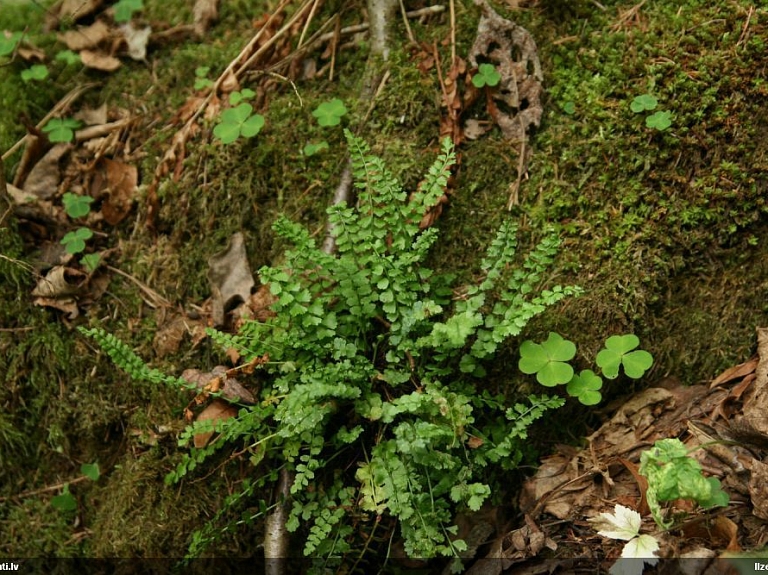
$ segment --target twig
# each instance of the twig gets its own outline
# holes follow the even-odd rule
[[[348,203],[351,193],[352,183],[351,160],[348,158],[345,164],[345,167],[342,173],[340,182],[334,194],[331,205],[335,206],[345,202]],[[322,247],[322,251],[327,254],[332,254],[335,250],[336,244],[334,234],[334,226],[329,220],[326,225],[326,235]]]
[[[754,6],[750,6],[746,21],[739,39],[734,47],[739,47],[746,39],[751,19],[755,9]]]
[[[107,265],[107,269],[131,281],[152,300],[147,302],[151,307],[156,308],[161,306],[170,307],[171,303],[165,298],[144,284],[133,276],[117,268]]]
[[[10,496],[0,497],[0,501],[5,501],[16,498],[24,498],[55,491],[62,489],[66,486],[82,482],[90,478],[84,475],[72,480],[35,490],[33,490]]]
[[[86,91],[94,87],[98,86],[98,83],[88,83],[73,89],[60,100],[51,110],[35,127],[40,129],[52,118],[61,111],[67,108]],[[27,136],[24,137],[18,141],[2,155],[1,159],[6,161],[26,140]]]
[[[410,19],[415,19],[426,15],[437,14],[441,13],[445,11],[445,7],[441,5],[432,6],[406,12],[405,15]],[[369,29],[369,23],[363,23],[361,24],[353,25],[342,28],[338,31],[340,35],[348,35],[366,31]],[[330,32],[319,37],[319,41],[328,41],[333,39],[335,32]]]

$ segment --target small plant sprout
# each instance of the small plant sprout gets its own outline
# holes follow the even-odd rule
[[[658,101],[655,97],[649,94],[644,94],[634,98],[630,105],[630,109],[636,114],[638,114],[647,111],[652,111],[657,107]]]
[[[14,32],[8,35],[0,33],[0,57],[8,56],[12,55],[23,36],[23,32]]]
[[[210,68],[206,66],[202,66],[195,69],[195,74],[196,78],[194,86],[194,90],[202,90],[211,87],[214,83],[209,79],[207,77],[210,71]]]
[[[81,126],[81,123],[77,120],[70,118],[53,118],[42,128],[43,132],[46,132],[50,141],[56,143],[62,143],[71,142],[74,138],[74,131]]]
[[[570,396],[575,397],[584,405],[590,406],[599,404],[602,399],[602,395],[599,390],[602,388],[602,379],[591,370],[584,370],[578,375],[574,375],[572,379],[567,383],[566,391]]]
[[[317,143],[308,143],[304,146],[303,150],[303,154],[308,157],[315,155],[324,150],[329,149],[329,145],[327,141],[322,141]]]
[[[576,107],[575,102],[571,101],[567,101],[561,105],[562,111],[568,115],[574,115],[576,111]]]
[[[635,379],[640,379],[653,363],[653,356],[645,350],[635,350],[639,344],[639,338],[633,334],[628,334],[619,336],[610,336],[605,343],[605,348],[596,355],[596,363],[601,369],[604,376],[609,379],[614,379],[618,376],[620,366],[624,367],[625,374],[629,377]]]
[[[56,509],[62,512],[73,511],[77,509],[77,501],[70,491],[68,482],[63,486],[61,494],[54,496],[51,500],[51,505]],[[80,470],[82,475],[95,482],[100,478],[100,470],[97,462],[92,464],[82,464]]]
[[[658,111],[646,118],[646,127],[655,129],[659,131],[663,131],[667,129],[672,125],[671,112],[667,111]]]
[[[101,254],[97,253],[91,253],[83,256],[80,260],[81,265],[83,266],[88,273],[93,273],[98,267],[101,261]]]
[[[37,81],[41,81],[47,78],[49,74],[48,68],[42,64],[37,64],[26,69],[21,72],[21,77],[24,82]]]
[[[343,102],[337,98],[332,99],[332,100],[321,103],[311,114],[317,119],[319,125],[323,127],[329,127],[339,125],[341,121],[341,119],[348,111]]]
[[[598,534],[611,539],[627,541],[621,553],[621,558],[612,567],[609,572],[613,575],[640,575],[643,571],[646,564],[653,566],[659,561],[655,556],[659,548],[659,544],[656,538],[647,534],[639,534],[642,520],[639,513],[629,508],[616,504],[614,508],[614,513],[602,513],[595,517],[588,520],[598,532]],[[626,561],[630,559],[642,559],[642,561]]]
[[[220,139],[222,143],[229,144],[235,141],[241,136],[248,138],[256,136],[264,126],[265,120],[263,116],[258,114],[253,114],[253,107],[247,103],[242,103],[235,107],[225,110],[221,115],[219,124],[214,128],[213,132],[216,137]]]
[[[493,65],[486,63],[479,65],[478,72],[472,77],[472,83],[476,88],[480,89],[486,86],[490,87],[494,87],[499,84],[501,78],[500,74]]]
[[[114,12],[114,18],[116,22],[121,23],[129,22],[133,16],[134,12],[140,11],[144,9],[143,0],[120,0],[113,6]]]
[[[76,64],[82,62],[79,54],[71,50],[67,49],[58,52],[55,57],[56,60],[64,62],[67,66]]]
[[[656,442],[652,447],[641,454],[639,472],[649,481],[646,496],[649,507],[656,523],[663,529],[669,528],[673,522],[664,522],[660,502],[682,499],[692,500],[705,509],[717,506],[726,506],[730,503],[728,494],[722,490],[719,479],[712,477],[703,477],[701,463],[689,456],[689,451],[679,439],[663,439]]]
[[[77,501],[73,495],[69,492],[69,483],[63,485],[62,493],[53,497],[50,504],[61,512],[73,511],[77,509]]]
[[[232,106],[236,106],[243,101],[251,99],[257,95],[253,90],[247,88],[240,91],[233,91],[229,97],[229,101]]]
[[[91,209],[90,204],[95,200],[92,197],[75,194],[68,192],[63,195],[62,200],[67,215],[71,218],[78,218],[83,217],[89,214]]]
[[[67,233],[60,242],[64,246],[68,254],[75,254],[84,251],[85,247],[85,241],[89,239],[93,236],[93,232],[89,228],[83,227]]]
[[[548,388],[567,383],[571,380],[574,374],[573,366],[565,362],[572,360],[576,353],[576,346],[570,341],[566,340],[556,333],[550,332],[548,339],[540,345],[529,340],[523,342],[520,349],[519,369],[526,374],[536,374],[537,381]]]

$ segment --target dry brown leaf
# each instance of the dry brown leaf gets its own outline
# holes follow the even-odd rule
[[[106,124],[108,120],[108,111],[106,102],[96,109],[90,108],[86,108],[82,109],[75,114],[74,118],[83,122],[84,124],[89,126]]]
[[[758,364],[758,358],[756,357],[748,361],[732,367],[726,370],[713,380],[709,388],[713,388],[718,386],[746,376],[754,372]]]
[[[222,397],[230,401],[248,404],[255,404],[256,400],[252,393],[245,388],[237,379],[229,376],[229,370],[223,366],[216,366],[209,372],[205,372],[195,369],[188,369],[183,372],[181,377],[195,386],[203,398],[207,397],[211,393],[220,393]]]
[[[36,61],[41,62],[45,60],[46,55],[44,51],[35,47],[25,46],[20,46],[18,49],[18,54],[23,60],[28,61]]]
[[[768,411],[768,328],[757,328],[757,334],[758,344],[757,348],[759,360],[755,370],[755,377],[749,397],[744,403],[743,412],[744,420],[748,422],[759,432],[768,436],[768,420],[765,416]]]
[[[80,54],[83,65],[87,67],[103,71],[110,72],[117,70],[121,64],[120,60],[103,52],[98,52],[90,50],[82,50]]]
[[[543,77],[536,44],[533,38],[526,29],[502,17],[492,9],[486,0],[475,0],[482,10],[477,36],[470,52],[469,61],[476,69],[481,61],[493,64],[501,76],[499,84],[490,94],[492,99],[504,105],[504,109],[489,104],[489,110],[506,138],[518,142],[524,142],[530,126],[539,126],[543,111],[541,101]]]
[[[79,291],[83,281],[87,278],[86,274],[74,269],[61,266],[56,266],[47,273],[45,277],[39,279],[36,286],[32,292],[33,296],[40,297],[53,298],[72,295]]]
[[[105,158],[99,161],[97,173],[92,182],[91,195],[97,199],[102,199],[103,195],[107,196],[102,205],[101,212],[105,220],[111,225],[117,225],[126,217],[131,208],[138,181],[138,171],[136,167],[122,162]]]
[[[147,46],[152,30],[150,26],[139,29],[135,28],[131,22],[120,26],[120,30],[125,40],[128,54],[133,60],[142,61],[146,59]]]
[[[38,297],[33,300],[34,305],[56,309],[67,314],[68,319],[72,320],[77,318],[79,315],[79,311],[76,300],[70,297],[60,298],[52,298]]]
[[[225,313],[240,302],[246,301],[250,298],[252,290],[255,284],[248,262],[245,250],[243,234],[238,232],[233,235],[227,248],[208,259],[209,268],[208,277],[212,292],[212,318],[215,325],[223,325],[225,321]]]
[[[102,0],[63,0],[59,9],[57,16],[59,20],[66,18],[70,18],[75,21],[91,14],[102,5]]]
[[[196,0],[193,9],[195,33],[199,36],[203,36],[214,22],[218,19],[218,0]]]
[[[223,421],[232,417],[236,416],[238,411],[235,407],[224,401],[219,399],[215,399],[197,416],[196,421],[211,421],[215,423],[219,421]],[[193,437],[194,446],[199,449],[205,447],[208,443],[214,432],[198,433]]]
[[[23,190],[25,194],[31,194],[39,199],[46,200],[51,198],[56,194],[61,177],[60,159],[72,149],[72,144],[61,143],[54,146],[36,163],[27,177],[23,186]]]
[[[89,26],[81,26],[76,29],[58,35],[59,40],[63,42],[70,50],[77,51],[94,48],[109,41],[112,33],[109,26],[101,20],[98,20]]]

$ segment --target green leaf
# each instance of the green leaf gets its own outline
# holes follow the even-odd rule
[[[566,389],[568,394],[577,398],[584,405],[590,406],[598,404],[603,397],[599,391],[602,387],[602,379],[591,370],[583,370],[579,375],[575,375],[568,383]]]
[[[21,73],[21,77],[23,81],[27,82],[35,80],[35,81],[39,81],[43,80],[47,78],[49,74],[48,68],[44,65],[40,64],[36,64],[27,69],[23,70]]]
[[[120,0],[113,6],[114,12],[114,18],[116,22],[121,23],[130,21],[134,12],[144,10],[143,0]]]
[[[71,50],[67,49],[58,52],[55,57],[56,60],[64,62],[67,66],[76,64],[82,62],[79,54]]]
[[[327,141],[322,141],[317,143],[308,143],[304,146],[303,150],[303,154],[308,157],[315,155],[321,151],[329,149],[329,145]]]
[[[663,131],[667,129],[672,125],[671,112],[667,111],[659,111],[647,117],[645,122],[647,128],[653,128],[659,131]]]
[[[332,100],[321,103],[311,114],[317,119],[319,126],[327,127],[339,125],[341,121],[341,117],[345,115],[348,111],[343,102],[337,98],[332,99]]]
[[[73,495],[69,491],[69,485],[65,484],[61,494],[53,497],[51,500],[51,505],[55,508],[62,512],[77,510],[77,502]]]
[[[82,464],[80,469],[81,473],[93,481],[98,481],[100,476],[100,472],[98,463],[93,463],[91,464]]]
[[[77,120],[69,118],[53,118],[41,129],[48,134],[49,140],[52,142],[71,142],[74,138],[74,130],[80,127],[81,123]]]
[[[23,36],[23,32],[14,32],[10,34],[7,38],[4,33],[0,32],[0,57],[9,55],[13,53],[17,46]]]
[[[98,267],[101,261],[101,253],[92,253],[83,256],[80,260],[80,264],[81,263],[88,273],[93,273]]]
[[[248,138],[252,137],[258,134],[264,125],[265,121],[263,116],[256,114],[252,115],[253,107],[247,103],[242,103],[235,107],[225,110],[221,115],[220,122],[214,129],[214,135],[220,139],[224,144],[229,144],[233,142],[240,136]]]
[[[576,110],[576,106],[574,102],[572,101],[568,101],[561,105],[562,110],[566,113],[566,114],[571,115],[575,114]]]
[[[640,378],[652,365],[653,359],[651,354],[643,350],[631,351],[639,345],[639,338],[632,333],[620,336],[610,336],[605,343],[605,348],[596,355],[596,362],[602,370],[604,376],[609,379],[614,379],[618,376],[620,366],[624,365],[626,375],[634,379]]]
[[[93,232],[88,228],[82,227],[78,229],[67,233],[62,239],[60,243],[65,246],[67,253],[74,254],[81,252],[85,249],[85,241],[93,236]]]
[[[482,88],[486,86],[492,87],[496,86],[500,82],[501,76],[494,66],[487,63],[479,64],[478,72],[473,76],[472,81],[473,85],[477,88]]]
[[[255,97],[256,93],[252,90],[247,88],[240,91],[234,91],[230,94],[229,99],[230,105],[235,106],[241,102]]]
[[[649,111],[654,110],[657,106],[658,102],[656,98],[649,94],[644,94],[634,98],[630,105],[632,112],[636,113],[641,113],[645,111]]]
[[[570,361],[575,356],[576,348],[574,344],[551,331],[547,340],[540,345],[527,339],[520,347],[520,353],[519,368],[523,373],[530,374],[536,373],[539,383],[548,387],[568,383],[573,377],[573,367],[564,362]]]
[[[62,201],[67,215],[71,218],[76,218],[83,217],[89,214],[91,209],[90,205],[95,199],[91,197],[67,192],[62,196]]]
[[[194,85],[194,89],[199,91],[213,86],[214,82],[209,79],[205,78],[196,78]]]

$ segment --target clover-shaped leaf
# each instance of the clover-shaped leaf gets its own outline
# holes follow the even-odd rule
[[[576,346],[570,341],[564,339],[558,334],[550,332],[548,339],[540,345],[529,340],[524,341],[520,348],[521,357],[519,361],[519,368],[523,373],[530,374],[536,373],[537,381],[544,386],[551,387],[560,384],[568,383],[573,377],[574,373],[572,366],[565,362],[570,361],[575,356]]]
[[[304,155],[309,157],[329,148],[329,144],[325,140],[317,143],[308,143],[304,146],[303,151]]]
[[[329,101],[321,103],[311,114],[317,119],[319,125],[325,127],[335,126],[341,123],[341,117],[345,115],[348,111],[343,102],[339,98],[335,98]]]
[[[81,252],[85,249],[85,241],[89,239],[93,236],[93,232],[88,228],[82,227],[67,233],[60,242],[64,246],[68,254],[75,254]]]
[[[231,105],[235,106],[245,100],[255,97],[256,93],[252,90],[247,88],[240,91],[234,91],[230,94],[229,99]]]
[[[82,62],[79,54],[69,49],[60,51],[56,54],[55,59],[59,61],[63,61],[67,66]]]
[[[206,66],[202,66],[195,69],[195,77],[194,90],[202,90],[209,87],[213,86],[214,82],[207,78],[210,68]]]
[[[4,33],[0,32],[0,56],[6,56],[12,54],[16,48],[23,35],[23,32],[14,32],[7,36]]]
[[[653,358],[649,352],[635,349],[639,344],[639,338],[632,333],[620,336],[610,336],[605,343],[605,348],[597,354],[596,362],[602,370],[604,376],[609,379],[615,379],[619,373],[619,367],[623,364],[625,373],[629,378],[638,379],[652,366]]]
[[[95,200],[92,197],[75,194],[68,192],[63,195],[62,200],[67,215],[72,218],[77,218],[85,216],[90,212],[90,204]]]
[[[473,76],[472,81],[473,85],[478,88],[482,88],[486,86],[492,87],[496,86],[500,82],[501,76],[494,66],[490,64],[485,63],[479,65],[478,72]]]
[[[646,127],[650,128],[654,128],[659,131],[663,131],[669,128],[672,124],[671,117],[671,112],[667,111],[658,111],[646,118]]]
[[[52,142],[71,142],[74,138],[74,130],[80,127],[81,123],[77,120],[69,118],[53,118],[41,129],[48,134],[49,140]]]
[[[641,113],[645,111],[650,111],[655,109],[659,101],[653,96],[649,94],[644,94],[634,98],[630,105],[632,112],[636,113]]]
[[[242,136],[248,138],[253,137],[259,133],[263,127],[265,122],[264,117],[258,114],[252,114],[253,108],[250,104],[242,103],[235,107],[227,109],[222,113],[220,122],[213,130],[215,136],[219,138],[224,144],[229,144],[235,141],[238,137]]]
[[[82,464],[80,470],[83,475],[87,477],[93,481],[97,481],[100,476],[100,472],[99,468],[98,463],[89,464],[85,463],[87,464]]]
[[[36,64],[27,69],[26,69],[21,72],[21,77],[24,82],[28,82],[34,80],[39,81],[43,80],[47,78],[49,74],[48,68],[44,65],[40,64]]]
[[[114,10],[114,18],[116,22],[121,23],[130,21],[134,12],[143,10],[143,0],[120,0],[113,6]]]
[[[584,370],[578,375],[574,375],[572,379],[568,382],[566,389],[569,395],[578,399],[582,404],[587,406],[596,405],[601,401],[602,396],[599,391],[602,386],[602,379],[591,370]]]

